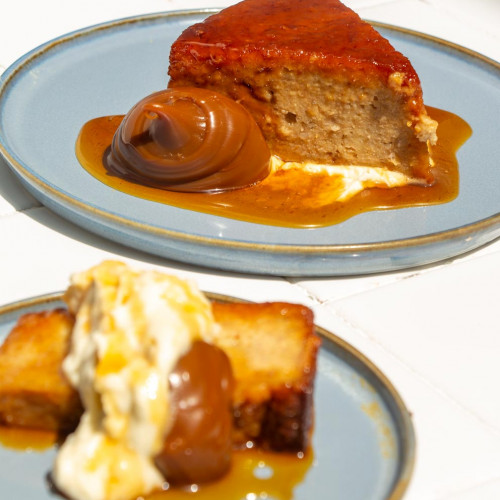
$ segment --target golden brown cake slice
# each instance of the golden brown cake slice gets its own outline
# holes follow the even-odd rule
[[[51,311],[23,315],[0,348],[0,424],[57,431],[68,431],[75,428],[82,412],[82,407],[78,396],[61,372],[61,363],[69,348],[69,340],[73,322],[73,317],[61,308]]]
[[[309,441],[313,417],[313,392],[316,369],[316,360],[320,339],[314,332],[313,315],[310,309],[300,305],[276,302],[260,304],[213,304],[214,317],[221,328],[213,342],[226,353],[231,361],[235,380],[235,390],[233,398],[234,420],[233,442],[242,446],[247,440],[256,441],[259,446],[276,450],[303,451]]]
[[[435,143],[437,123],[429,118],[424,107],[419,79],[409,60],[393,48],[389,42],[351,10],[337,0],[245,0],[186,29],[170,49],[169,87],[191,86],[208,88],[225,94],[244,105],[252,114],[263,132],[272,152],[283,160],[335,165],[380,166],[401,172],[420,183],[432,183],[428,145]]]
[[[316,367],[316,357],[321,339],[315,334],[311,310],[300,305],[280,303],[258,304],[237,304],[213,303],[214,318],[221,328],[213,343],[226,352],[231,362],[235,379],[235,391],[233,401],[234,425],[233,440],[237,448],[250,440],[263,447],[278,450],[299,451],[305,449],[309,442],[313,413],[312,397]],[[62,362],[69,348],[73,319],[64,309],[23,315],[0,349],[0,424],[41,429],[69,431],[75,429],[83,409],[78,396],[61,372]]]

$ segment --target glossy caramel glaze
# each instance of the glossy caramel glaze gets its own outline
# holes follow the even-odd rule
[[[170,488],[166,491],[156,492],[145,497],[145,500],[181,500],[185,499],[198,500],[255,499],[292,500],[294,496],[294,490],[305,478],[314,461],[314,455],[311,449],[297,455],[286,453],[276,453],[253,449],[233,452],[232,467],[224,477],[217,481],[201,485],[194,484],[184,488]]]
[[[192,346],[189,352],[180,358],[176,366],[169,376],[171,404],[174,409],[174,420],[173,425],[165,440],[163,449],[155,460],[156,465],[171,485],[199,483],[215,480],[227,473],[231,463],[232,435],[232,398],[234,383],[230,362],[227,356],[220,348],[197,340]]]
[[[116,175],[145,185],[186,192],[205,192],[237,189],[257,183],[268,175],[270,154],[261,132],[250,114],[242,106],[222,95],[208,90],[175,88],[158,92],[146,97],[136,104],[124,118],[114,137],[109,151],[105,156],[106,167]]]
[[[31,452],[36,451],[42,452],[55,445],[61,438],[56,431],[51,431],[16,427],[12,427],[0,425],[0,445],[6,448],[21,451],[27,451]]]
[[[307,175],[300,171],[280,171],[252,187],[219,193],[179,193],[143,186],[112,175],[105,168],[102,159],[122,118],[118,116],[97,118],[85,124],[80,133],[76,148],[77,157],[85,169],[102,182],[113,188],[138,197],[187,209],[257,223],[288,227],[322,227],[341,222],[360,213],[372,210],[408,207],[444,203],[457,197],[459,188],[458,166],[455,153],[471,134],[471,130],[467,123],[454,114],[433,108],[428,108],[429,115],[439,122],[437,144],[430,149],[435,163],[433,170],[436,182],[430,187],[408,186],[388,189],[376,188],[366,189],[346,202],[318,203],[336,190],[337,178],[324,175]]]
[[[403,86],[411,87],[420,108],[421,92],[418,77],[409,60],[393,48],[389,42],[354,12],[337,0],[246,0],[228,8],[185,30],[172,46],[170,61],[170,75],[175,77],[189,58],[198,64],[208,59],[213,69],[227,65],[235,64],[253,67],[261,67],[262,71],[274,67],[290,67],[315,68],[330,72],[340,73],[348,80],[360,79],[364,82],[367,78],[387,82],[389,75],[397,71],[404,77]],[[256,18],[260,22],[251,22]]]
[[[193,484],[182,486],[174,486],[168,483],[164,483],[164,491],[157,491],[145,497],[145,500],[207,500],[237,498],[272,498],[278,500],[293,500],[293,491],[305,478],[314,461],[313,449],[309,449],[304,453],[295,454],[270,452],[256,449],[233,450],[231,468],[223,477],[215,481],[202,484]],[[19,452],[43,452],[57,443],[57,434],[50,432],[0,426],[0,445]],[[49,475],[48,486],[52,492],[63,498],[62,494],[55,488]],[[40,482],[40,490],[44,489],[44,484]]]

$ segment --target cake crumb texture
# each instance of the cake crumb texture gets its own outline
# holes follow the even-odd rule
[[[172,46],[169,65],[170,87],[185,86],[203,87],[220,92],[243,104],[252,114],[262,130],[272,152],[283,160],[339,165],[380,166],[399,171],[426,184],[432,182],[429,146],[435,143],[437,123],[428,117],[423,101],[419,77],[408,59],[398,51],[368,23],[361,20],[357,14],[337,0],[274,0],[245,0],[186,29]]]

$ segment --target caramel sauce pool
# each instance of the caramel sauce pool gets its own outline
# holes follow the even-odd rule
[[[255,498],[262,498],[271,497],[277,500],[292,500],[294,488],[303,481],[314,461],[314,455],[311,449],[300,458],[293,454],[268,452],[260,450],[249,449],[232,451],[232,463],[229,472],[221,479],[198,486],[183,488],[171,488],[165,491],[158,491],[137,499],[138,500],[209,500],[231,498],[249,498],[248,494]],[[21,452],[42,452],[57,444],[61,439],[54,432],[15,428],[0,426],[0,445]],[[40,488],[44,487],[41,483]]]
[[[193,500],[208,500],[232,498],[236,499],[255,498],[272,498],[278,500],[293,500],[295,487],[303,481],[313,461],[313,454],[311,449],[301,459],[292,454],[267,452],[259,450],[246,450],[232,452],[232,465],[230,470],[222,479],[196,487],[183,489],[177,488],[167,491],[155,493],[145,496],[143,500],[181,500],[189,498]]]
[[[0,445],[6,448],[13,449],[19,451],[35,451],[42,452],[58,443],[59,439],[60,439],[56,432],[32,429],[24,429],[0,425]]]
[[[446,203],[457,197],[459,186],[458,164],[456,158],[456,152],[472,133],[468,124],[455,114],[427,106],[428,115],[438,122],[438,143],[430,150],[435,163],[434,169],[435,182],[431,187],[411,186],[388,188],[367,188],[346,202],[335,202],[319,206],[317,201],[335,189],[335,178],[324,175],[306,175],[296,170],[281,171],[250,187],[217,193],[186,193],[169,191],[134,183],[110,174],[103,164],[103,157],[107,152],[115,132],[123,119],[122,115],[99,117],[84,124],[77,141],[76,152],[78,160],[89,173],[112,188],[137,197],[186,209],[261,224],[300,228],[324,227],[338,223],[365,211],[401,208]]]

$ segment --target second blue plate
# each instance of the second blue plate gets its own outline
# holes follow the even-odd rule
[[[148,201],[113,190],[89,175],[78,163],[74,150],[76,137],[84,122],[98,116],[126,113],[135,102],[152,92],[166,87],[169,49],[172,43],[184,29],[214,11],[191,11],[150,15],[125,19],[85,29],[54,40],[30,52],[5,71],[0,80],[0,150],[14,172],[31,193],[49,208],[84,228],[129,246],[154,254],[192,264],[233,271],[288,276],[337,276],[396,270],[439,261],[473,249],[500,236],[500,185],[498,119],[500,104],[500,65],[452,45],[425,36],[386,26],[376,25],[380,32],[411,60],[421,78],[426,104],[456,113],[471,125],[474,136],[459,150],[460,176],[460,195],[452,202],[443,205],[364,213],[335,226],[315,229],[291,229],[249,223],[180,209]]]
[[[329,499],[372,500],[398,500],[402,498],[412,475],[415,456],[415,442],[413,425],[408,411],[395,389],[378,368],[351,346],[331,333],[318,328],[318,333],[322,338],[315,385],[315,426],[312,446],[314,455],[314,460],[305,477],[293,490],[294,500]],[[51,469],[56,451],[54,447],[41,451],[17,451],[0,445],[0,489],[3,498],[29,500],[56,500],[62,498],[51,493],[47,485],[46,478]],[[0,346],[21,314],[49,309],[62,305],[59,294],[43,296],[0,307]],[[212,296],[218,300],[235,301],[228,297]]]

